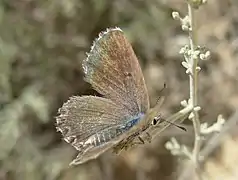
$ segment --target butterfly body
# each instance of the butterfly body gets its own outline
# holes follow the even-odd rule
[[[85,81],[91,84],[96,91],[102,95],[102,97],[90,96],[72,96],[59,110],[59,115],[56,119],[56,124],[57,128],[62,134],[65,140],[70,143],[80,152],[72,164],[80,164],[97,157],[112,147],[117,152],[122,149],[126,149],[131,146],[136,139],[150,127],[152,119],[157,115],[158,109],[154,109],[150,110],[149,103],[149,97],[142,72],[136,56],[130,44],[122,32],[119,28],[112,28],[100,34],[98,39],[96,39],[86,60],[83,61],[83,67],[85,75]]]
[[[105,129],[101,131],[96,133],[90,137],[88,143],[85,143],[97,147],[95,146],[100,146],[106,143],[111,140],[115,139],[115,138],[120,136],[122,134],[129,131],[131,128],[136,126],[139,122],[143,116],[143,115],[138,116],[140,117],[133,118],[133,119],[128,121],[124,124],[111,127]]]

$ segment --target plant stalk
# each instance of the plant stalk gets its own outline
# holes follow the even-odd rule
[[[191,4],[189,2],[188,4],[188,14],[190,21],[190,25],[191,29],[189,31],[189,38],[190,48],[192,53],[190,57],[190,62],[189,62],[192,68],[190,74],[189,74],[190,94],[190,98],[191,104],[194,108],[198,106],[198,70],[197,72],[198,59],[197,57],[193,55],[196,50],[197,42],[196,26],[195,15],[195,11]],[[194,128],[195,138],[194,145],[192,153],[193,161],[196,166],[198,165],[199,155],[200,150],[201,146],[200,129],[200,122],[198,112],[193,109],[193,115],[194,115],[192,119]]]

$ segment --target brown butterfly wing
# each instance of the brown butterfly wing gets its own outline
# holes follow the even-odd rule
[[[100,34],[99,38],[95,41],[92,47],[87,59],[83,63],[84,70],[85,74],[85,80],[91,84],[93,88],[105,97],[119,104],[125,108],[128,109],[131,115],[137,115],[140,113],[145,113],[149,108],[149,99],[143,75],[137,58],[130,44],[124,35],[122,31],[118,28],[114,28]]]
[[[71,144],[79,151],[79,155],[77,157],[73,162],[78,164],[83,162],[87,160],[95,158],[113,145],[121,139],[118,135],[117,129],[120,129],[121,123],[124,119],[129,119],[129,114],[127,110],[123,107],[119,106],[115,103],[108,99],[103,98],[99,97],[89,96],[72,96],[59,110],[59,115],[56,119],[56,125],[57,129],[61,132],[66,142]],[[108,141],[112,141],[109,144]]]

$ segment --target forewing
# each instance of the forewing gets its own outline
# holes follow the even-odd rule
[[[136,56],[130,44],[124,35],[122,31],[118,28],[108,29],[107,31],[100,34],[98,39],[96,39],[86,60],[84,60],[83,65],[84,70],[85,74],[85,80],[91,84],[93,88],[105,97],[121,105],[129,111],[131,115],[137,115],[142,112],[142,113],[146,113],[149,108],[149,100],[147,91],[143,75],[139,64]]]

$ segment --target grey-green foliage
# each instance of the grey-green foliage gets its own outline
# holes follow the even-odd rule
[[[0,160],[2,160],[6,159],[13,148],[21,136],[24,136],[24,132],[21,131],[27,130],[26,127],[20,127],[23,126],[27,126],[27,124],[23,123],[24,120],[22,119],[28,111],[30,111],[35,112],[39,120],[45,120],[48,118],[48,114],[47,99],[39,93],[39,86],[34,86],[28,88],[24,90],[20,97],[15,100],[14,100],[3,108],[0,112],[0,145],[1,143],[0,150],[1,148],[0,155]]]

